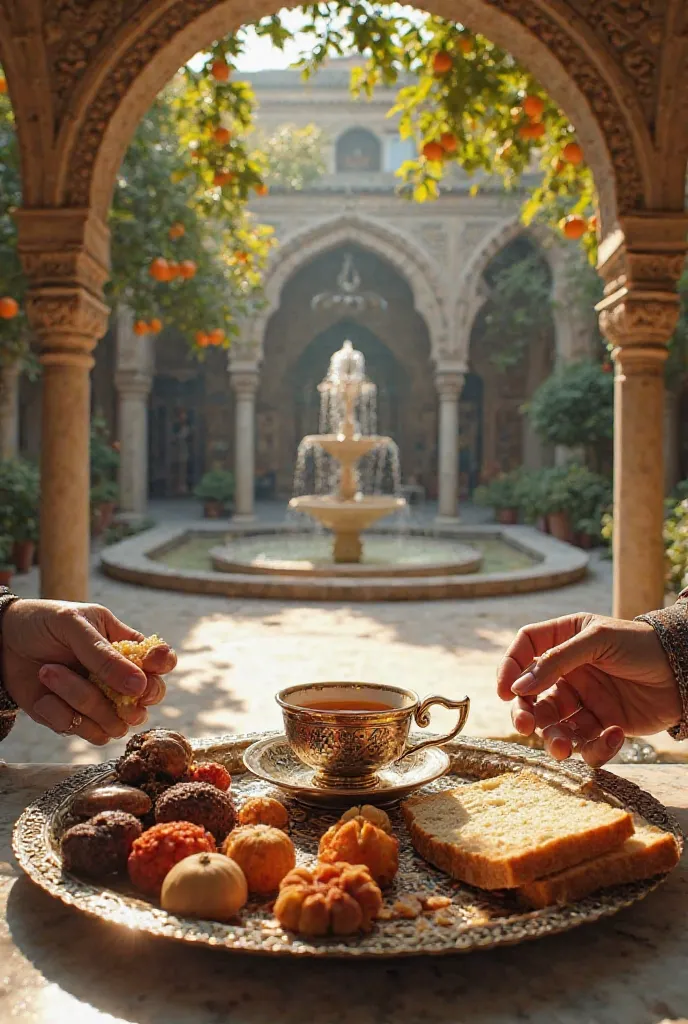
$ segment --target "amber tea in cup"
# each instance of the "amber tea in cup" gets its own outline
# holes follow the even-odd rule
[[[377,783],[377,772],[404,757],[430,746],[442,745],[456,736],[465,725],[470,705],[469,698],[454,702],[438,695],[422,700],[413,691],[382,684],[328,682],[291,687],[279,693],[276,699],[282,710],[287,742],[296,756],[315,771],[313,782],[326,788],[373,788]],[[434,704],[459,711],[459,719],[454,729],[446,735],[409,746],[408,739],[412,720],[423,729],[430,724],[429,710]]]

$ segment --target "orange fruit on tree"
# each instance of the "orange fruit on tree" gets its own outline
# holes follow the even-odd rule
[[[141,320],[137,320],[134,324],[133,328],[135,335],[139,336],[143,336],[149,334],[149,325],[145,321]]]
[[[458,146],[458,141],[455,135],[450,132],[444,132],[440,138],[440,143],[445,153],[452,153],[456,151]]]
[[[207,347],[209,339],[208,334],[202,331],[198,331],[195,336],[196,344],[200,347]]]
[[[588,230],[588,224],[585,218],[579,215],[569,215],[560,222],[561,228],[565,237],[571,240],[579,240]]]
[[[532,140],[538,139],[545,135],[546,131],[545,125],[540,122],[528,122],[518,127],[519,134],[523,139]]]
[[[261,183],[255,186],[255,191],[258,196],[264,196],[268,194],[269,190],[268,186],[265,183]]]
[[[533,95],[527,95],[523,102],[523,109],[528,117],[534,120],[539,119],[543,114],[545,105],[543,100],[539,96]]]
[[[582,163],[584,158],[583,150],[579,144],[575,142],[566,143],[562,151],[562,158],[566,161],[575,165],[578,165]]]
[[[247,253],[243,251],[237,251],[235,254],[235,260],[240,263],[247,263],[249,258]]]
[[[193,278],[197,271],[197,264],[192,260],[187,260],[182,261],[179,265],[179,273],[182,278],[187,280]]]
[[[163,325],[162,321],[158,318],[153,318],[148,325],[150,332],[155,334],[159,333],[163,329]]]
[[[433,56],[432,67],[434,74],[439,75],[445,74],[449,72],[453,65],[452,57],[445,51],[440,51]]]
[[[168,270],[169,276],[168,280],[174,280],[180,276],[180,265],[175,261],[168,261]]]
[[[149,269],[149,275],[159,282],[165,282],[170,280],[170,265],[166,259],[162,257],[156,257],[151,263]]]
[[[441,144],[436,141],[429,141],[423,146],[422,153],[427,160],[431,162],[438,162],[442,160],[444,155],[444,150]]]
[[[213,138],[215,142],[221,145],[227,144],[231,138],[231,132],[226,127],[220,126],[213,131]]]
[[[169,231],[169,235],[170,239],[174,240],[182,237],[185,233],[185,226],[180,222],[176,222],[171,225]]]
[[[9,320],[14,318],[19,313],[19,306],[16,300],[9,296],[0,297],[0,318]]]
[[[231,182],[234,176],[230,171],[216,171],[213,180],[214,185],[222,187]]]
[[[230,76],[230,66],[223,60],[219,59],[214,61],[211,67],[211,74],[214,79],[219,82],[227,82]]]
[[[468,55],[472,53],[474,49],[473,41],[470,37],[466,36],[462,36],[459,40],[459,46],[461,50],[464,55]]]
[[[6,80],[4,76],[0,75],[0,94],[5,94],[8,88]]]
[[[225,335],[223,330],[219,328],[211,330],[208,335],[209,341],[211,345],[218,346],[222,344],[224,340]]]

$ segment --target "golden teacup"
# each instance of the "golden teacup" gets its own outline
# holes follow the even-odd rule
[[[327,682],[289,687],[275,697],[282,710],[287,741],[295,756],[315,771],[314,784],[328,788],[370,788],[376,785],[378,771],[401,759],[430,746],[439,746],[449,741],[461,732],[467,719],[470,705],[469,698],[456,702],[440,696],[431,696],[422,701],[414,691],[381,684]],[[429,709],[435,705],[459,711],[458,723],[448,734],[408,746],[411,721],[423,729],[430,724]]]

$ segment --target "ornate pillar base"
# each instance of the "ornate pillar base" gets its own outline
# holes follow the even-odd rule
[[[685,215],[649,215],[624,218],[619,232],[600,247],[600,269],[607,282],[605,297],[598,306],[601,329],[614,346],[615,378],[613,585],[613,615],[628,619],[663,606],[665,593],[663,528],[664,514],[664,365],[668,354],[667,343],[677,322],[679,302],[675,287],[685,261],[687,220]]]
[[[255,364],[231,363],[230,368],[231,385],[235,393],[235,509],[233,522],[240,524],[249,524],[255,521],[254,495],[255,489],[255,398],[259,382],[258,368]]]
[[[436,376],[436,383],[439,400],[438,441],[438,470],[439,484],[437,525],[453,525],[459,522],[458,511],[459,432],[459,399],[464,383],[464,373],[455,369],[438,369]]]

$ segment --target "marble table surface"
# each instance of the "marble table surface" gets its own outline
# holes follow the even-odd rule
[[[165,940],[148,939],[83,917],[44,894],[22,875],[11,855],[11,829],[24,805],[75,769],[65,766],[9,766],[0,764],[0,1024],[114,1024],[311,1024],[514,1024],[657,1024],[688,1016],[688,855],[666,884],[643,901],[613,918],[563,935],[509,949],[443,958],[380,963],[289,963],[250,958],[207,949],[190,949]],[[668,805],[688,831],[688,765],[613,766]]]

